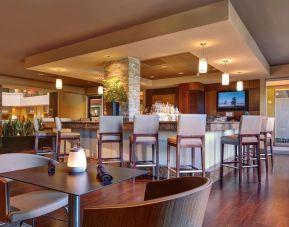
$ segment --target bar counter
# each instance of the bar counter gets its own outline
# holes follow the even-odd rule
[[[222,136],[237,133],[239,126],[239,122],[207,122],[207,127],[205,139],[206,170],[220,163],[220,141]],[[99,122],[77,121],[71,122],[63,122],[63,128],[71,128],[72,130],[81,134],[81,144],[85,149],[87,156],[97,158],[97,141],[96,136],[99,125]],[[159,138],[160,156],[160,165],[165,166],[167,161],[166,154],[166,145],[167,137],[176,135],[177,126],[177,122],[171,122],[160,122]],[[124,122],[124,160],[129,161],[129,137],[132,132],[133,126],[133,122]],[[113,144],[104,144],[103,151],[105,157],[116,157],[118,150],[117,145]],[[150,159],[151,155],[151,146],[138,148],[137,158],[140,160]],[[191,164],[191,154],[190,149],[183,149],[181,155],[181,164]],[[225,157],[230,157],[234,155],[234,147],[227,147]],[[196,149],[196,166],[200,166],[200,153],[198,149]],[[172,148],[171,166],[175,166],[175,156]],[[55,124],[51,123],[44,123],[45,128],[53,128]]]

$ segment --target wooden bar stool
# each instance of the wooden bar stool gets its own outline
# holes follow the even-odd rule
[[[261,157],[261,160],[265,160],[266,167],[266,171],[268,171],[268,169],[269,155],[271,158],[271,163],[273,167],[273,143],[272,139],[273,135],[275,120],[275,118],[269,117],[263,117],[262,122],[262,128],[260,136],[260,141],[263,142],[264,146],[264,153],[260,153]],[[268,151],[268,143],[269,141],[270,150],[270,154]]]
[[[206,114],[180,114],[178,118],[177,132],[177,136],[169,137],[167,140],[167,157],[168,177],[169,179],[169,172],[171,171],[175,172],[177,177],[179,177],[181,173],[189,173],[202,172],[202,174],[205,178],[205,143],[206,121]],[[192,154],[192,162],[191,169],[181,169],[181,163],[180,156],[181,148],[191,148]],[[176,148],[176,170],[170,168],[170,147],[172,146]],[[194,166],[195,158],[195,148],[200,148],[201,154],[201,169],[199,169]]]
[[[62,155],[60,151],[61,141],[64,141],[65,144],[68,141],[72,141],[79,142],[80,140],[80,133],[75,132],[71,132],[71,130],[69,129],[63,129],[62,126],[61,120],[59,117],[55,117],[55,122],[57,134],[57,159],[59,162],[61,158],[64,162],[65,157],[69,155],[66,152],[66,145],[64,151],[64,152]]]
[[[56,144],[56,133],[51,130],[40,130],[40,123],[38,119],[39,118],[34,117],[33,121],[35,133],[35,150],[36,154],[41,155],[52,155],[55,160],[57,159]],[[43,146],[39,147],[39,142],[42,142],[47,141],[48,139],[51,145],[52,146]]]
[[[261,168],[259,146],[260,140],[260,136],[262,121],[262,116],[252,116],[242,115],[240,124],[239,131],[238,135],[224,136],[221,139],[221,156],[220,177],[222,180],[223,176],[223,168],[225,167],[234,168],[239,170],[239,182],[241,185],[242,179],[242,170],[245,168],[257,168],[258,172],[258,181],[261,182]],[[234,156],[235,160],[231,161],[224,161],[224,145],[233,145],[237,147],[237,151],[238,157]],[[253,146],[254,155],[250,155],[250,149],[243,149],[248,147]],[[253,156],[252,160],[254,160],[253,164],[250,164],[251,156]],[[257,158],[257,164],[255,161]],[[243,157],[247,154],[245,158]]]
[[[98,162],[101,163],[112,163],[119,162],[121,167],[122,165],[123,167],[123,117],[121,116],[101,116],[99,122],[99,130],[97,134],[98,144]],[[118,143],[119,145],[119,157],[105,158],[102,157],[102,144],[105,143]]]
[[[159,128],[159,117],[156,115],[135,115],[134,118],[133,134],[130,137],[130,163],[133,168],[138,167],[154,167],[157,177],[159,177],[159,138],[158,134]],[[136,161],[136,147],[138,144],[145,145],[152,145],[152,160],[148,160]]]

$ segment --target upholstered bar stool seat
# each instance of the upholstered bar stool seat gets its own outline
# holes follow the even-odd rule
[[[63,128],[62,127],[61,119],[64,119],[64,121],[69,121],[69,119],[63,118],[55,117],[55,122],[57,134],[57,160],[58,160],[62,159],[64,162],[65,157],[69,155],[68,154],[66,151],[66,143],[67,141],[78,142],[80,141],[80,133],[75,132],[71,132],[71,129],[67,129]],[[61,141],[64,141],[64,151],[62,154],[60,151]]]
[[[172,137],[168,137],[167,142],[167,158],[168,176],[169,179],[170,175],[170,171],[175,172],[177,177],[179,177],[181,173],[194,173],[201,172],[204,177],[205,175],[205,143],[206,121],[206,115],[202,114],[180,114],[178,118],[177,135]],[[185,167],[190,167],[190,169],[181,167],[181,148],[191,148],[192,157],[192,161],[191,165]],[[172,146],[176,148],[176,168],[174,169],[170,167],[170,147]],[[195,148],[199,148],[201,153],[201,169],[195,167]]]
[[[130,163],[133,168],[138,167],[153,167],[156,173],[157,179],[159,176],[159,141],[158,137],[159,125],[159,117],[156,115],[134,115],[134,122],[133,133],[130,137]],[[137,160],[137,144],[144,145],[152,145],[152,160]]]
[[[261,181],[261,169],[259,151],[260,134],[261,130],[262,118],[261,116],[247,116],[243,115],[241,119],[239,130],[239,134],[236,135],[224,136],[221,139],[221,159],[220,176],[222,180],[223,174],[223,168],[225,167],[234,168],[239,170],[239,184],[242,180],[242,172],[243,168],[258,168],[258,181]],[[234,160],[230,161],[228,160],[224,161],[224,145],[234,145],[235,149],[235,153]],[[250,164],[251,158],[250,150],[249,148],[251,145],[253,148],[253,156],[257,158],[257,163]],[[246,155],[246,162],[244,162],[244,155]],[[244,148],[247,147],[246,151]]]
[[[101,116],[99,122],[99,131],[97,132],[98,148],[98,162],[101,163],[120,163],[120,166],[124,165],[123,164],[123,117],[121,116]],[[115,143],[119,145],[119,156],[117,157],[109,157],[103,158],[103,143]]]

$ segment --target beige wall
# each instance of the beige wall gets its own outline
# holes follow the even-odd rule
[[[85,95],[69,93],[61,92],[59,94],[59,111],[58,113],[59,117],[71,118],[77,120],[81,118],[85,118],[86,116],[86,97]]]

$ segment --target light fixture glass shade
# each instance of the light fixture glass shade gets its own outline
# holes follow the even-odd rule
[[[227,73],[223,73],[222,76],[222,85],[229,85],[230,81],[229,80],[229,74]]]
[[[199,61],[199,70],[198,68],[199,73],[207,73],[208,66],[207,59],[205,58],[200,58]]]
[[[237,91],[243,91],[243,81],[237,81],[237,83],[236,87]]]
[[[58,90],[62,89],[62,79],[56,79],[56,84],[55,85],[56,89],[60,89]]]
[[[98,94],[101,95],[103,94],[103,86],[98,86]]]
[[[72,148],[69,153],[68,159],[67,166],[69,170],[69,172],[74,173],[80,173],[85,171],[87,167],[87,165],[86,156],[83,148],[77,147],[76,148]]]

